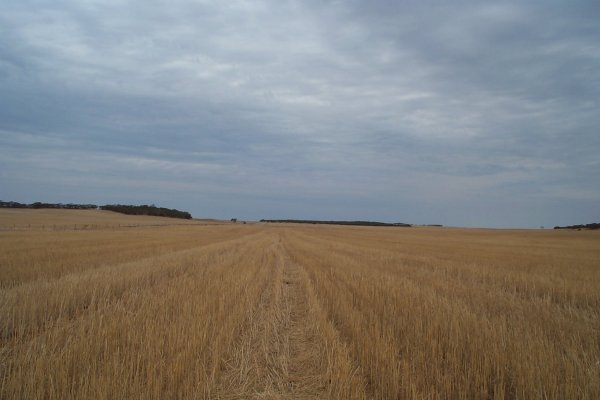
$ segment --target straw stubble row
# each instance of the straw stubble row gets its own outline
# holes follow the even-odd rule
[[[126,238],[117,235],[113,242],[101,232],[75,238],[69,231],[52,237],[37,233],[28,241],[22,236],[3,237],[0,246],[15,243],[28,253],[5,252],[0,263],[0,277],[5,277],[0,294],[0,397],[59,399],[106,398],[329,399],[459,399],[568,398],[591,399],[600,397],[600,283],[598,237],[591,234],[575,237],[560,233],[537,233],[419,229],[411,230],[290,226],[164,227],[159,232],[145,230]],[[65,245],[62,250],[42,248],[48,243]],[[158,243],[163,237],[163,246],[149,251],[149,243]],[[98,248],[109,251],[104,260]]]

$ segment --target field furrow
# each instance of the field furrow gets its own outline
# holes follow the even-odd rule
[[[278,260],[272,284],[265,293],[247,326],[236,342],[222,373],[217,397],[224,399],[248,399],[252,398],[287,399],[360,399],[365,398],[364,385],[348,357],[345,347],[339,340],[339,336],[329,321],[325,318],[303,267],[299,264],[291,261],[281,244],[277,246]]]

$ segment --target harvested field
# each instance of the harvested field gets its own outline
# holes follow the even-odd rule
[[[65,229],[40,230],[41,219],[30,210],[8,217],[0,211],[0,225],[16,224],[23,229],[0,231],[0,399],[115,399],[119,398],[266,399],[600,399],[600,232],[320,226],[285,224],[154,224],[163,218],[121,216],[108,212],[85,221],[86,211],[61,210],[51,218]],[[67,230],[74,223],[108,227],[126,220],[133,226],[126,229]]]
[[[136,227],[150,227],[182,225],[180,226],[215,224],[223,224],[224,222],[213,220],[191,220],[149,216],[120,214],[114,212],[94,209],[86,210],[40,209],[7,209],[0,209],[0,231],[7,230],[87,230],[116,229]]]

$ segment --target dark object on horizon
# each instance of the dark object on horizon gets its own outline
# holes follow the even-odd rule
[[[365,226],[374,226],[397,227],[411,227],[411,224],[401,223],[387,223],[371,221],[332,221],[310,220],[296,220],[292,219],[274,220],[261,219],[260,222],[275,223],[296,223],[315,224],[338,225]]]
[[[582,225],[562,226],[555,226],[554,229],[578,229],[576,230],[586,229],[593,230],[600,229],[600,223],[589,223],[591,224]]]
[[[60,203],[47,203],[37,202],[30,204],[25,204],[12,201],[4,202],[6,201],[0,201],[0,208],[22,208],[45,209],[97,209],[99,206],[92,204],[74,204],[70,203],[66,204]]]
[[[115,205],[108,205],[100,206],[100,209],[117,212],[129,215],[144,215],[166,217],[186,219],[191,219],[192,217],[190,213],[174,209],[170,209],[161,207],[157,207],[153,205],[141,205],[137,206],[133,205],[121,205],[117,204]]]
[[[237,221],[237,218],[231,218],[230,221],[234,223],[238,222]]]

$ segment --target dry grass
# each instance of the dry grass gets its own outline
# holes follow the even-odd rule
[[[257,399],[306,398],[358,399],[521,399],[525,398],[600,399],[600,236],[598,232],[511,231],[416,228],[411,229],[285,225],[141,226],[134,228],[42,231],[34,224],[30,230],[0,232],[0,398],[48,399],[183,398]],[[61,215],[66,225],[82,219],[82,212]],[[110,212],[105,218],[119,219]]]
[[[600,398],[600,236],[595,232],[547,232],[452,230],[426,229],[395,231],[357,229],[297,230],[290,233],[288,251],[297,262],[303,263],[322,303],[351,349],[352,355],[368,380],[370,394],[376,398],[518,398]]]
[[[75,210],[53,209],[15,209],[5,208],[0,210],[0,230],[78,230],[101,229],[114,229],[130,227],[151,226],[169,226],[178,225],[219,224],[224,223],[216,220],[190,220],[161,217],[128,215],[102,210]]]

